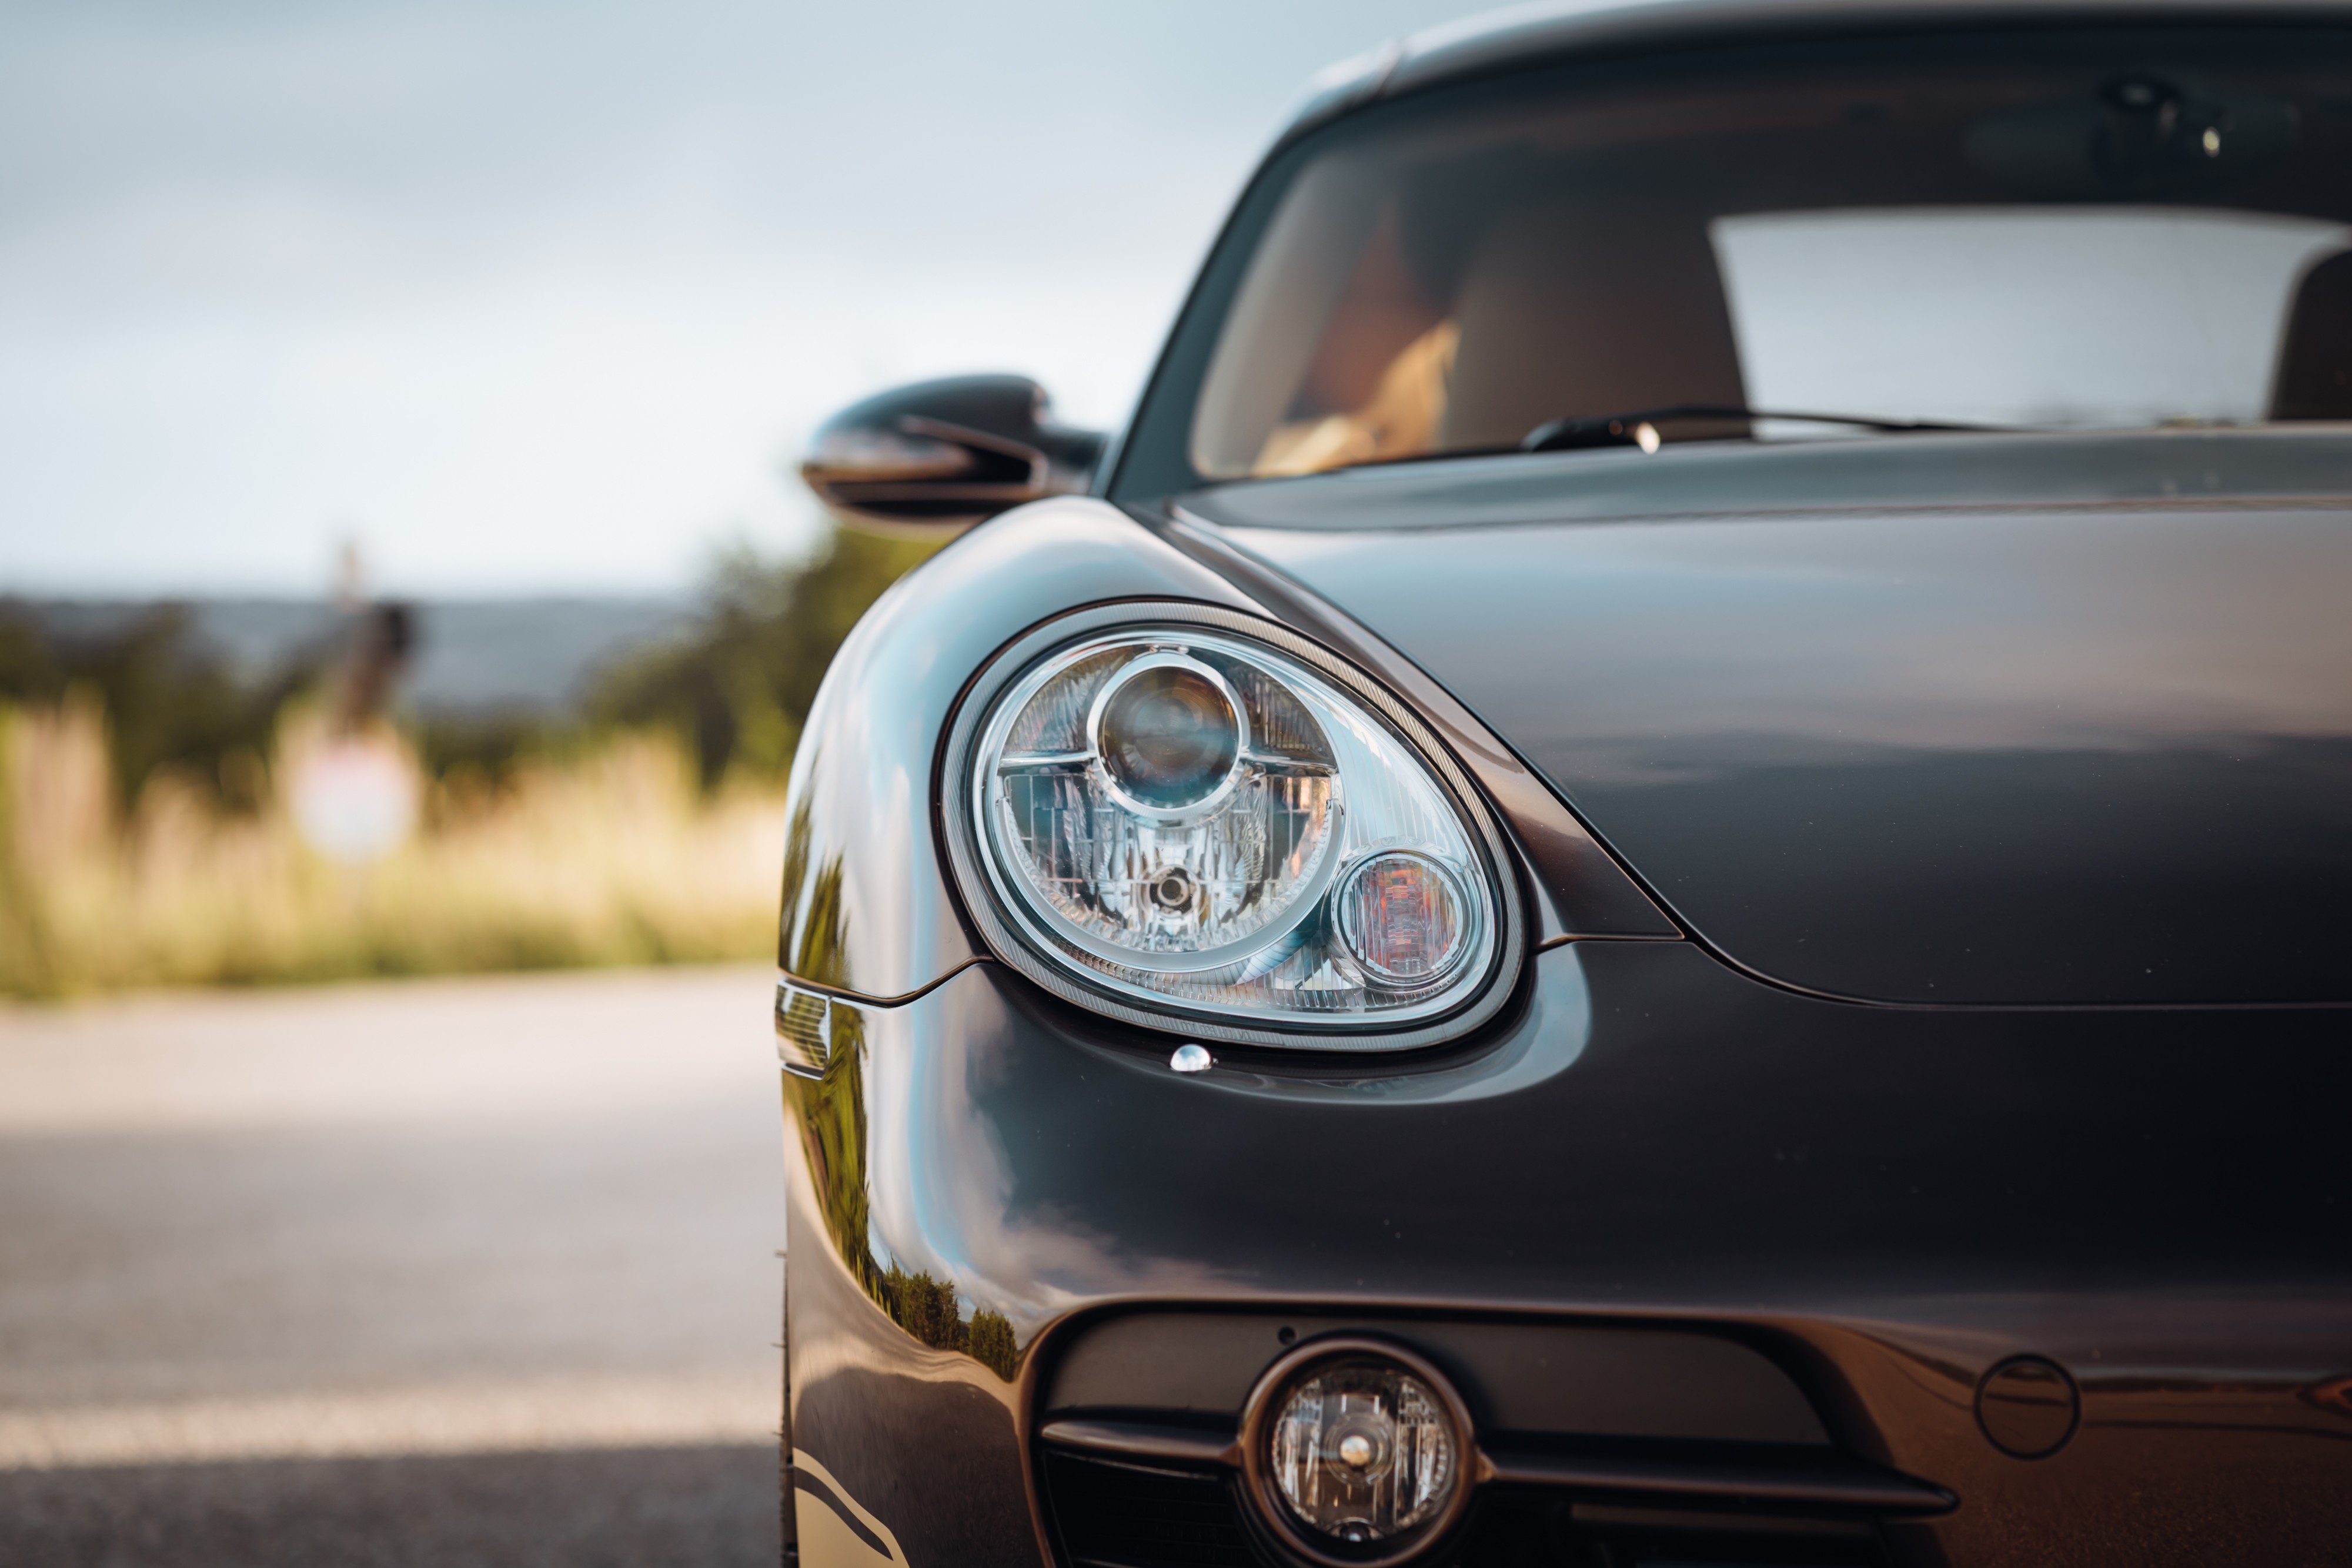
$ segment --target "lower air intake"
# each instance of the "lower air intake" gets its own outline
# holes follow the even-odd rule
[[[1065,1553],[1072,1568],[1259,1568],[1244,1533],[1230,1484],[1223,1478],[1089,1460],[1055,1453],[1047,1457],[1048,1493]]]
[[[1865,1524],[1761,1516],[1582,1506],[1515,1489],[1496,1488],[1481,1500],[1464,1536],[1440,1552],[1432,1568],[1883,1568],[1885,1560],[1874,1529]],[[1053,1451],[1045,1458],[1048,1500],[1066,1568],[1284,1568],[1244,1530],[1242,1497],[1224,1475],[1104,1461]]]

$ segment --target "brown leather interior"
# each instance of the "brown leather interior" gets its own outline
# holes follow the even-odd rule
[[[1470,254],[1455,304],[1460,337],[1441,443],[1451,449],[1510,445],[1551,419],[1601,416],[1679,405],[1742,405],[1746,399],[1730,317],[1712,245],[1697,216],[1631,204],[1546,198],[1506,214],[1491,225]],[[1667,439],[1715,438],[1745,434],[1745,423],[1689,422],[1665,430]]]

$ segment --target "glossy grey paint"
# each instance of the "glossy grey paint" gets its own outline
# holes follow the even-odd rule
[[[2310,433],[2273,437],[1843,443],[1818,448],[1419,465],[1203,493],[1181,505],[1223,522],[1223,537],[1338,602],[1412,657],[1533,761],[1692,930],[1753,971],[1821,993],[1920,1005],[2352,1002],[2352,437]]]
[[[1316,531],[1421,530],[1557,523],[1818,516],[1886,508],[1900,510],[2033,507],[2044,511],[2178,505],[2212,497],[2231,504],[2333,504],[2352,494],[2352,430],[2331,424],[2263,429],[1867,437],[1767,445],[1733,442],[1674,445],[1654,456],[1625,449],[1368,465],[1306,478],[1228,484],[1179,497],[1180,510],[1234,527]]]
[[[1040,1562],[1049,1548],[1019,1504],[1063,1348],[1106,1310],[1242,1307],[1328,1317],[1388,1316],[1409,1340],[1414,1317],[1711,1332],[1755,1348],[1798,1382],[1840,1449],[1954,1492],[1958,1508],[1888,1536],[1902,1563],[2036,1564],[2063,1526],[2072,1563],[2326,1560],[2352,1473],[2352,1411],[2332,1391],[2352,1364],[2341,1214],[2352,1193],[2326,1117],[2352,1084],[2336,1022],[2320,1013],[2246,1014],[2217,1036],[2211,1014],[1892,1012],[1802,998],[1738,976],[1689,943],[1581,942],[1540,956],[1528,1009],[1491,1040],[1426,1061],[1339,1074],[1246,1052],[1198,1077],[1172,1073],[1160,1043],[1047,999],[997,964],[977,965],[908,1007],[862,1010],[855,1116],[844,1117],[845,1084],[787,1083],[794,1137],[792,1424],[794,1437],[891,1525],[913,1564]],[[855,1256],[922,1271],[1018,1326],[1024,1358],[1013,1381],[914,1342],[869,1301],[845,1264]],[[1969,1414],[1977,1380],[2017,1354],[2051,1357],[2082,1386],[2082,1428],[2054,1458],[2020,1462],[1993,1447]],[[855,1228],[827,1229],[827,1171],[860,1173]],[[1334,1150],[1413,1151],[1330,1182]],[[860,1158],[811,1157],[845,1120],[858,1130]],[[1105,1390],[1087,1397],[1148,1405],[1160,1378]]]
[[[1311,593],[1231,549],[1274,533],[1204,523],[1152,528],[1095,503],[1059,502],[1007,516],[956,545],[877,609],[820,706],[793,797],[813,865],[835,867],[835,896],[795,902],[802,952],[832,952],[839,977],[897,996],[917,974],[952,977],[905,1006],[833,1005],[825,1054],[785,1079],[793,1155],[792,1434],[923,1563],[1037,1563],[1054,1550],[1031,1448],[1065,1340],[1129,1302],[1182,1311],[1249,1302],[1314,1322],[1407,1312],[1390,1328],[1430,1350],[1521,1321],[1682,1326],[1755,1346],[1796,1379],[1839,1450],[1957,1494],[1951,1515],[1881,1527],[1895,1562],[2031,1563],[2018,1517],[2069,1519],[2116,1563],[2158,1560],[2172,1545],[2305,1556],[2335,1528],[2324,1500],[2347,1479],[2341,1206],[2352,1198],[2321,1112],[2352,1088],[2333,1014],[1892,1012],[1794,997],[1738,977],[1687,942],[1575,942],[1536,957],[1521,998],[1493,1030],[1388,1068],[1234,1051],[1201,1078],[1169,1071],[1166,1041],[1055,1002],[971,948],[926,833],[901,816],[962,683],[1014,624],[1134,585],[1247,601],[1338,644],[1435,716],[1449,710],[1444,689]],[[1684,528],[1916,528],[1948,541],[1958,519],[2037,520],[2042,548],[2072,519],[2148,527],[2141,506],[1672,522],[1280,535],[1342,556],[1391,546],[1409,566],[1368,580],[1430,588],[1449,542],[1639,538]],[[2082,1429],[2057,1456],[2025,1465],[1990,1445],[1967,1415],[1975,1380],[2015,1354],[2053,1357],[2084,1388]],[[1018,1333],[1017,1375],[911,1338],[877,1281],[921,1274]],[[1319,1186],[1336,1149],[1413,1150],[1367,1167],[1386,1185]],[[2276,1503],[2250,1515],[2232,1478],[2260,1472]],[[2289,506],[2229,515],[2312,522],[2333,511]],[[2151,1483],[2172,1500],[2158,1533],[2138,1505]],[[815,906],[832,907],[831,944],[808,942]],[[1488,619],[1518,652],[1526,629]],[[2207,502],[2157,520],[2215,517]]]
[[[2338,1108],[2352,1086],[2338,1012],[1892,1009],[1807,997],[1745,975],[1696,942],[1563,942],[1532,959],[1523,990],[1496,1026],[1450,1047],[1377,1064],[1228,1051],[1206,1075],[1170,1071],[1167,1036],[1107,1023],[982,958],[901,1007],[834,1002],[821,1071],[789,1073],[792,1435],[897,1533],[909,1566],[1051,1563],[1056,1549],[1037,1437],[1066,1354],[1130,1313],[1377,1323],[1423,1348],[1576,1330],[1708,1334],[1766,1359],[1801,1391],[1837,1449],[1950,1489],[1958,1507],[1875,1532],[1889,1563],[1927,1568],[2335,1561],[2352,1479],[2352,1315]],[[2199,579],[2114,549],[2116,538],[2165,538],[2171,566],[2229,578],[2295,539],[2327,555],[2289,595],[2344,582],[2326,529],[2343,521],[2335,452],[2315,433],[2293,444],[2205,434],[2106,452],[2096,440],[1992,448],[1913,444],[1704,455],[1705,471],[1613,454],[1415,466],[1183,497],[1198,524],[1161,517],[1162,496],[1128,497],[1140,521],[1043,509],[992,522],[909,585],[888,637],[932,639],[921,660],[866,645],[820,716],[829,739],[795,776],[810,863],[835,863],[857,915],[830,925],[845,974],[899,981],[969,952],[924,831],[872,801],[869,781],[911,770],[967,673],[947,657],[1129,580],[1181,573],[1165,551],[1373,673],[1444,728],[1480,734],[1470,686],[1483,661],[1558,711],[1593,696],[1630,712],[1696,713],[1712,684],[1759,681],[1760,715],[1787,715],[1807,685],[1716,623],[1759,614],[1784,648],[1829,640],[1889,628],[1899,656],[1928,629],[1992,630],[1986,657],[2050,646],[2064,622],[2034,594],[2064,590],[2113,612],[2189,593]],[[1570,818],[1548,862],[1525,824],[1558,802],[1491,734],[1483,784],[1514,824],[1561,936],[1608,863]],[[2080,1424],[2055,1453],[2027,1461],[1996,1445],[1976,1416],[1983,1381],[2018,1356],[2045,1358],[2080,1388]],[[891,1266],[1018,1326],[1020,1364],[1008,1379],[891,1303]],[[1936,662],[1897,658],[1885,673],[1898,701],[1853,705],[1856,671],[1829,660],[1814,685],[1877,724],[1949,695]],[[2232,691],[2260,685],[2243,650],[2281,631],[2224,601],[2211,650]],[[1586,554],[1664,540],[1634,565],[1666,614],[1598,590]],[[1559,568],[1549,613],[1490,613],[1526,560]],[[1150,1407],[1168,1384],[1097,1365],[1087,1399]],[[1412,612],[1465,551],[1489,569],[1443,617]],[[1056,604],[1022,583],[1062,569],[1053,546],[1066,522],[1087,542]],[[1896,728],[1890,742],[1965,779],[1976,732],[1942,750]],[[2045,722],[2013,679],[1982,706],[2000,723]],[[2093,617],[2091,652],[2130,650],[2131,615]],[[1627,929],[1673,930],[1644,900],[1607,894]],[[1857,591],[1839,599],[1831,545],[1861,550]],[[1420,622],[1456,638],[1463,663],[1412,639]],[[1580,1399],[1521,1419],[1591,1420]],[[806,866],[787,910],[809,930]],[[2114,737],[2075,757],[2135,758]],[[1851,878],[1868,856],[1814,856]],[[903,727],[862,716],[905,704]],[[1509,68],[1509,48],[1463,68]]]
[[[1413,35],[1334,68],[1301,105],[1278,145],[1357,108],[1433,87],[1541,62],[1654,54],[1683,48],[1853,36],[1885,37],[1907,31],[2201,21],[2309,23],[2346,16],[2343,0],[1666,0],[1595,7],[1563,0],[1485,13]]]
[[[893,389],[843,410],[814,434],[801,467],[801,478],[829,507],[878,529],[937,536],[1045,497],[1086,491],[1105,447],[1103,435],[1053,421],[1045,390],[1025,376],[982,375],[950,378]]]

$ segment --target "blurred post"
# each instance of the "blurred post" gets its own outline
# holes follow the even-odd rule
[[[355,868],[381,860],[404,842],[416,824],[421,789],[416,759],[394,729],[387,716],[390,701],[415,646],[416,620],[411,606],[395,601],[365,602],[362,595],[356,550],[345,548],[337,595],[354,613],[322,733],[289,747],[290,805],[305,841],[327,859]]]

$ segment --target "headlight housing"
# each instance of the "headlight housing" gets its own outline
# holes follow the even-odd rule
[[[1224,1040],[1393,1050],[1455,1034],[1491,1013],[1520,956],[1519,908],[1498,835],[1466,779],[1412,712],[1311,642],[1250,618],[1196,605],[1126,605],[1068,618],[1018,642],[983,673],[950,734],[946,796],[950,855],[968,899],[997,953],[1058,994],[1121,1019]]]

